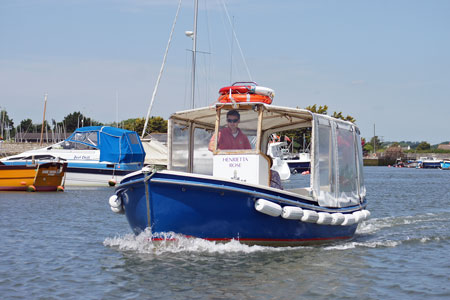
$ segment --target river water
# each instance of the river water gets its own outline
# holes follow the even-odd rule
[[[0,192],[0,299],[356,299],[450,299],[450,171],[377,167],[365,167],[365,176],[371,219],[361,224],[353,240],[320,246],[278,248],[242,245],[236,241],[221,244],[195,239],[185,239],[156,246],[148,241],[148,235],[133,236],[124,215],[116,215],[110,211],[107,200],[114,190],[107,188],[67,188],[64,193]],[[291,180],[305,180],[305,175],[295,175]]]

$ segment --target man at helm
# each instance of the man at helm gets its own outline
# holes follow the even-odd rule
[[[221,129],[219,132],[217,147],[217,149],[224,150],[230,150],[251,149],[250,143],[246,135],[238,128],[240,120],[240,113],[236,110],[230,110],[227,114],[227,126]],[[214,134],[211,138],[208,149],[211,151],[213,150],[215,136]]]

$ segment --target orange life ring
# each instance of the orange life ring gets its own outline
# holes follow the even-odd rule
[[[260,103],[271,104],[272,102],[272,98],[268,96],[256,94],[252,94],[246,93],[244,94],[231,94],[231,100],[230,98],[230,94],[226,94],[222,95],[219,96],[218,101],[222,103],[245,102],[256,102]]]
[[[219,90],[219,94],[223,95],[225,94],[229,94],[231,89],[231,93],[233,94],[238,93],[250,93],[254,92],[254,86],[246,85],[248,86],[230,86],[224,87]]]

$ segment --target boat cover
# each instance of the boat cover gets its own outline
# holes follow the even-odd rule
[[[114,163],[130,163],[135,162],[144,163],[145,152],[140,139],[136,132],[118,128],[106,126],[91,126],[79,128],[66,140],[77,143],[81,143],[96,148],[100,150],[100,161],[106,161]]]
[[[144,148],[146,153],[145,160],[145,164],[156,165],[167,165],[168,157],[168,151],[167,147],[163,144],[157,141],[157,140],[152,139],[147,141],[142,141],[142,144]]]

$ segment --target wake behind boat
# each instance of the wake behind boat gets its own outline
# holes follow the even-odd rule
[[[23,153],[1,159],[2,164],[15,166],[26,165],[35,160],[41,163],[46,162],[52,162],[60,160],[68,163],[66,174],[66,185],[94,186],[113,185],[127,174],[131,173],[142,168],[144,164],[145,153],[139,137],[136,132],[113,127],[103,126],[80,127],[69,137],[65,140],[61,142],[45,148],[23,152]]]
[[[154,240],[158,240],[167,233],[174,233],[216,241],[238,240],[244,243],[270,245],[294,245],[352,238],[359,223],[369,217],[364,183],[361,144],[359,129],[352,123],[313,113],[307,110],[275,106],[264,103],[252,101],[252,93],[244,97],[229,96],[230,102],[217,103],[214,108],[208,107],[174,113],[169,119],[168,136],[168,170],[159,171],[146,167],[125,177],[109,200],[112,211],[124,213],[134,233],[138,234],[146,230],[151,230]],[[311,185],[284,190],[272,184],[274,173],[271,169],[271,160],[265,155],[272,133],[301,128],[312,128],[311,163]],[[238,145],[238,150],[222,146],[227,145],[222,139],[228,135],[227,130],[240,124],[236,141],[227,143]],[[249,146],[241,134],[246,135],[249,141],[254,141]]]

